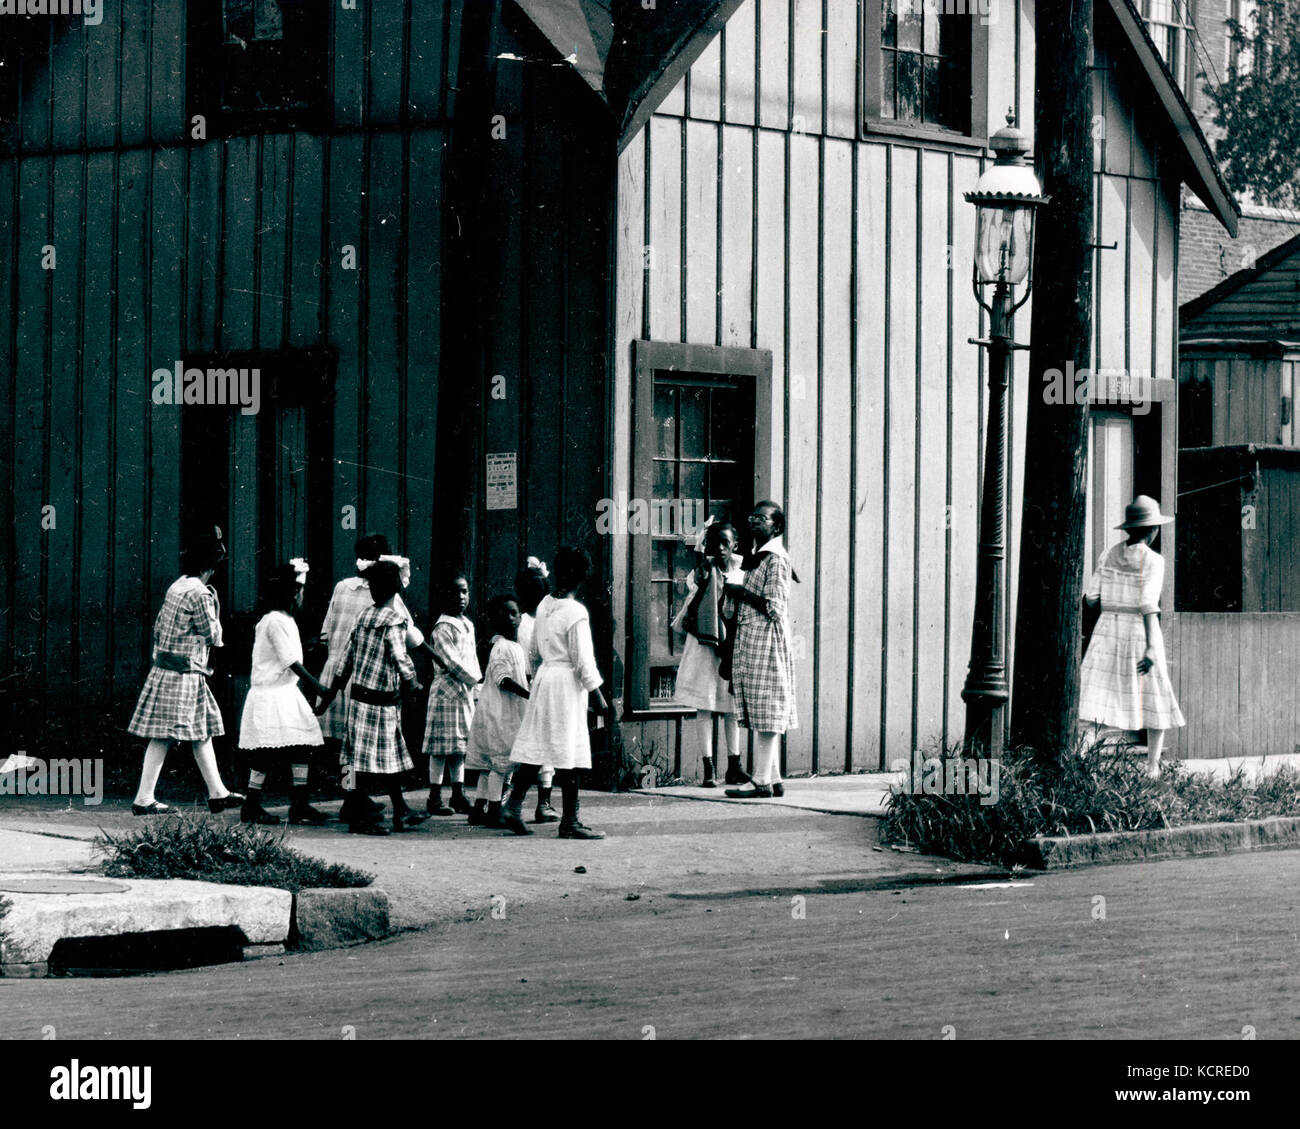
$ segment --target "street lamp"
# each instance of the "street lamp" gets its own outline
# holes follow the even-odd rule
[[[1013,314],[1027,301],[1031,290],[1036,210],[1050,201],[1026,158],[1030,147],[1009,113],[1006,125],[989,140],[996,160],[964,198],[978,208],[973,283],[976,299],[990,315],[989,339],[970,342],[989,348],[989,407],[970,665],[962,696],[967,705],[966,754],[999,758],[1004,747],[1006,706],[1010,696],[1006,660],[1005,607],[1006,596],[1005,477],[1007,434],[1007,394],[1011,378],[1013,350],[1022,347],[1013,343]],[[980,287],[994,285],[992,305],[984,303]],[[1015,302],[1014,287],[1023,284],[1023,296]]]

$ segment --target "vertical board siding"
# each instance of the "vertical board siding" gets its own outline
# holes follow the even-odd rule
[[[151,373],[194,354],[230,349],[331,347],[337,354],[332,560],[312,561],[321,587],[352,565],[354,540],[368,516],[413,556],[412,606],[422,615],[427,603],[442,264],[441,232],[448,73],[458,65],[453,3],[388,4],[374,14],[340,9],[332,14],[333,100],[343,108],[328,136],[291,132],[190,141],[185,99],[185,6],[156,0],[124,0],[106,7],[103,25],[52,30],[48,53],[25,54],[18,155],[0,162],[0,302],[10,318],[0,339],[0,367],[6,387],[0,434],[11,451],[0,484],[9,508],[0,549],[25,565],[8,576],[0,628],[0,682],[26,733],[48,740],[119,745],[148,661],[152,617],[180,562],[181,408],[151,403]],[[258,593],[253,551],[263,534],[252,492],[235,490],[231,514],[230,615],[250,611]],[[235,483],[258,473],[258,422],[235,413],[229,469]],[[336,131],[368,121],[399,129],[369,138]],[[282,551],[304,551],[285,514],[277,543]],[[343,244],[358,248],[358,271],[339,270]],[[57,270],[42,270],[42,247],[56,247]],[[343,505],[358,506],[357,527],[340,521]],[[45,505],[54,506],[50,528],[41,528]],[[354,464],[369,464],[388,472],[365,475]]]
[[[718,151],[712,145],[715,62],[704,57],[636,138],[620,165],[619,261],[636,262],[648,218],[656,272],[620,269],[617,285],[616,402],[628,396],[627,351],[633,338],[748,345],[773,352],[772,492],[788,506],[790,551],[804,581],[792,593],[792,627],[800,727],[787,736],[788,771],[875,770],[962,734],[974,593],[987,406],[984,351],[969,341],[984,336],[985,321],[969,285],[976,213],[964,200],[985,165],[981,155],[927,150],[922,144],[859,137],[859,5],[838,0],[748,0],[728,22],[722,56],[721,197],[716,215],[700,178]],[[1173,354],[1175,202],[1156,177],[1150,111],[1132,109],[1132,91],[1097,75],[1099,243],[1117,243],[1097,259],[1097,365],[1170,375]],[[1032,130],[1034,1],[1010,0],[990,28],[988,108],[991,130],[1018,104],[1021,128]],[[1029,398],[1028,356],[1017,352],[1011,397],[1006,516],[1011,585],[1006,628],[1013,631]],[[1104,436],[1106,508],[1132,483],[1132,446]],[[615,418],[618,474],[630,458],[630,422]],[[695,286],[700,278],[718,280],[720,324]],[[1019,341],[1027,338],[1032,306],[1018,314]],[[757,90],[757,124],[751,128],[749,98]]]

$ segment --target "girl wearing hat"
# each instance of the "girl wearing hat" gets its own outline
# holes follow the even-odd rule
[[[675,701],[698,711],[693,725],[703,756],[704,788],[714,788],[714,716],[719,716],[728,760],[726,783],[741,783],[736,703],[726,679],[722,675],[722,661],[733,627],[724,616],[730,613],[731,600],[724,591],[727,576],[740,581],[740,558],[735,555],[738,538],[731,524],[716,524],[711,517],[694,544],[700,560],[687,578],[688,600],[673,621],[673,629],[687,633],[677,676],[674,694]]]
[[[301,678],[321,698],[329,691],[306,670],[298,627],[293,615],[302,607],[308,565],[305,560],[295,559],[278,567],[268,580],[264,596],[267,612],[257,624],[252,654],[251,684],[244,706],[240,728],[240,748],[248,753],[250,772],[248,793],[240,815],[244,823],[277,824],[281,821],[261,806],[261,794],[272,760],[289,761],[293,784],[289,823],[315,825],[327,822],[327,816],[308,804],[309,763],[313,750],[324,746],[320,725],[298,684]]]
[[[1100,616],[1091,638],[1081,671],[1080,720],[1094,724],[1093,742],[1100,736],[1101,726],[1129,731],[1146,729],[1148,740],[1148,776],[1158,777],[1166,730],[1186,724],[1170,682],[1158,613],[1164,574],[1164,558],[1150,547],[1162,526],[1174,520],[1161,514],[1157,501],[1147,496],[1139,496],[1126,507],[1125,521],[1116,528],[1127,531],[1127,541],[1112,546],[1102,557],[1084,595],[1090,605],[1100,604]]]
[[[153,628],[152,664],[128,727],[129,733],[148,740],[140,783],[131,809],[137,817],[169,812],[168,806],[155,800],[154,792],[167,752],[175,741],[191,741],[196,762],[209,791],[209,811],[218,813],[242,803],[245,796],[226,790],[217,767],[212,739],[225,733],[219,709],[207,683],[209,648],[222,646],[218,598],[210,582],[226,555],[220,528],[214,526],[194,540],[184,553],[186,572],[169,587]]]

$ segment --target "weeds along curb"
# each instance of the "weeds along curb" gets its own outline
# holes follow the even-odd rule
[[[1061,837],[1037,837],[1026,844],[1025,865],[1032,869],[1051,870],[1082,866],[1225,854],[1255,850],[1300,847],[1300,817],[1272,817],[1263,819],[1232,823],[1197,824],[1159,830],[1103,833]]]
[[[355,888],[304,888],[294,894],[290,928],[287,946],[290,951],[316,951],[344,947],[385,938],[391,933],[388,895],[383,890],[372,887]]]

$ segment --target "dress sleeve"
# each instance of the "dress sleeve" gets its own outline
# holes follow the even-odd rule
[[[341,660],[333,672],[331,680],[331,685],[340,681],[345,682],[351,677],[354,667],[358,628],[355,624],[349,635]]]
[[[1142,614],[1157,613],[1160,609],[1160,599],[1163,583],[1165,561],[1159,553],[1151,551],[1143,556],[1139,600],[1139,609]]]
[[[469,685],[476,685],[480,680],[479,672],[475,669],[471,670],[461,662],[454,631],[445,624],[439,623],[434,629],[430,640],[435,654],[444,665],[448,673],[459,682]]]
[[[1101,596],[1101,577],[1102,569],[1108,554],[1104,552],[1098,560],[1096,567],[1091,574],[1085,587],[1085,596],[1092,600],[1099,600]]]
[[[303,654],[296,624],[274,616],[268,627],[268,639],[275,653],[278,664],[285,669],[303,661]]]
[[[413,663],[407,651],[405,643],[405,625],[393,625],[386,630],[386,635],[391,656],[399,671],[402,680],[409,683],[417,681],[417,674]]]
[[[197,604],[192,612],[191,619],[195,632],[211,646],[218,647],[222,645],[222,638],[217,599],[211,587],[205,587],[203,591],[197,593]]]
[[[767,602],[767,617],[775,622],[783,622],[787,619],[789,594],[792,570],[788,559],[773,552],[765,563],[765,573],[763,577],[761,595]]]
[[[590,691],[602,685],[603,680],[596,666],[589,617],[585,613],[569,627],[567,634],[567,647],[571,663],[584,689]]]

